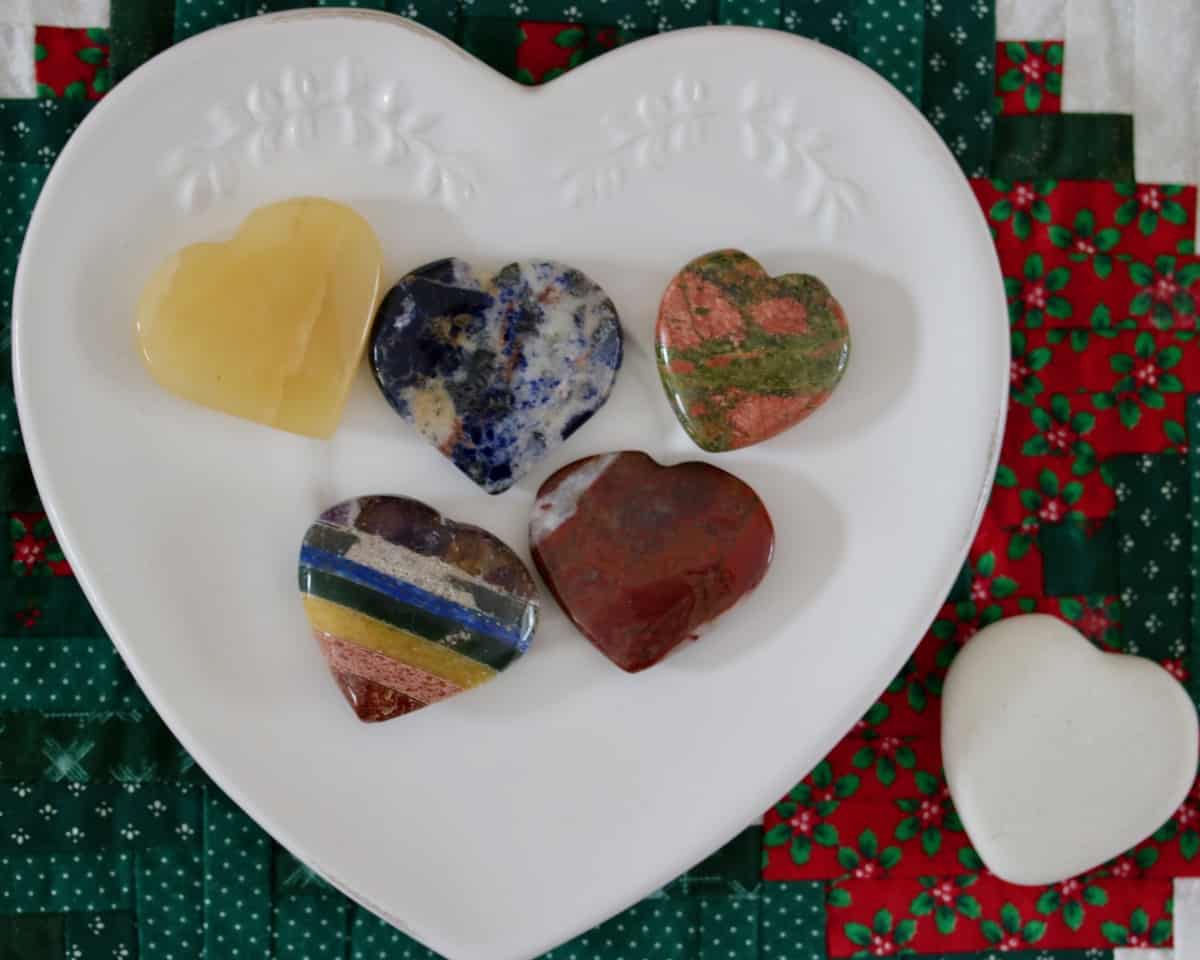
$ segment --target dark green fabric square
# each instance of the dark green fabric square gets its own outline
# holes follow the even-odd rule
[[[1037,535],[1039,548],[1043,558],[1044,594],[1054,597],[1094,594],[1115,594],[1119,590],[1116,551],[1116,523],[1106,519],[1093,530],[1071,521],[1040,527]]]
[[[1063,180],[1099,180],[1134,181],[1133,117],[1124,115],[1054,113],[1033,115],[1008,115],[997,118],[992,176],[1012,180],[1047,178]]]
[[[63,916],[54,914],[33,914],[22,916],[0,916],[0,960],[56,960],[63,956],[64,946]]]

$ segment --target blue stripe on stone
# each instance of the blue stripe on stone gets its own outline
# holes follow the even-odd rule
[[[380,592],[392,598],[437,616],[454,620],[482,634],[503,640],[519,648],[525,640],[518,631],[483,616],[477,612],[406,582],[399,580],[373,568],[334,554],[305,545],[300,550],[300,563],[330,573]]]

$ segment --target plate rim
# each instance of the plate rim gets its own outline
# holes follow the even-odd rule
[[[28,223],[14,281],[11,334],[13,389],[25,453],[42,503],[77,582],[105,632],[156,713],[210,779],[280,845],[291,851],[304,845],[247,797],[175,714],[169,702],[144,675],[137,658],[127,648],[114,616],[93,584],[59,508],[55,484],[36,428],[27,392],[31,373],[24,362],[26,315],[35,312],[25,308],[32,282],[26,254],[44,228],[51,189],[67,168],[66,160],[81,150],[82,139],[72,134],[48,172]],[[88,112],[78,130],[98,124],[114,103],[137,94],[129,80],[145,74],[150,65],[172,57],[196,42],[210,42],[213,35],[271,28],[272,24],[317,20],[370,21],[426,38],[482,73],[505,95],[536,99],[556,95],[596,69],[593,60],[579,66],[553,83],[529,87],[507,77],[435,30],[398,15],[381,11],[343,8],[307,8],[250,17],[205,30],[167,48],[139,66]],[[678,38],[699,34],[771,36],[773,42],[807,48],[817,47],[852,69],[922,124],[957,177],[946,188],[969,200],[977,235],[991,252],[991,293],[993,320],[999,330],[1008,331],[1002,272],[984,215],[955,156],[922,112],[881,75],[860,61],[809,38],[767,28],[739,25],[704,25],[660,32],[606,53],[602,59],[610,64],[635,49],[678,42]],[[919,605],[926,628],[935,619],[979,531],[995,480],[1009,409],[1010,378],[1001,375],[991,423],[985,474],[974,498],[976,503],[948,576],[928,578],[930,601]],[[580,934],[643,899],[744,829],[747,819],[734,810],[724,820],[734,826],[723,833],[716,848],[706,839],[688,849],[703,849],[697,857],[678,849],[675,859],[689,862],[651,872],[649,882],[623,887],[616,912],[605,907],[579,912],[567,936],[536,947],[539,954]],[[878,659],[868,670],[873,682],[859,685],[861,695],[844,699],[833,728],[838,733],[812,739],[808,745],[818,764],[847,733],[919,644],[924,630]],[[308,854],[300,859],[339,891],[437,952],[449,955],[438,943],[441,939],[373,901]],[[798,774],[790,768],[762,780],[774,798],[811,771]],[[1012,358],[1010,337],[1001,335],[998,361],[1005,369]],[[758,811],[766,810],[772,801],[768,798]]]

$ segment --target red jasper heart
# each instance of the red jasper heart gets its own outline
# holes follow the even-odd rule
[[[729,609],[761,581],[773,556],[773,526],[764,504],[747,484],[726,471],[698,461],[665,468],[644,453],[627,451],[583,458],[559,470],[541,486],[531,514],[530,539],[534,561],[558,603],[589,640],[622,669],[633,673],[654,665],[702,626]]]

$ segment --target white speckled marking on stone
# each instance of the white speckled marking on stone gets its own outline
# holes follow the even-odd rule
[[[611,465],[620,454],[611,453],[595,457],[591,462],[576,470],[560,483],[549,493],[538,498],[534,505],[530,523],[530,536],[533,544],[537,544],[553,533],[561,524],[574,515],[579,500]]]

